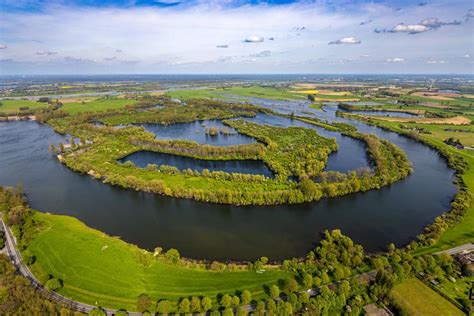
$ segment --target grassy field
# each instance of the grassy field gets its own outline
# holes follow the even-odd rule
[[[462,116],[454,116],[456,117],[438,118],[429,118],[407,117],[377,117],[377,120],[387,121],[389,122],[408,123],[410,122],[424,124],[441,124],[464,125],[471,124],[471,120],[469,118]]]
[[[49,275],[62,279],[64,284],[59,293],[76,300],[94,305],[131,310],[136,310],[136,297],[145,292],[154,300],[161,299],[178,300],[183,297],[206,295],[215,301],[218,294],[223,293],[234,294],[238,291],[248,289],[256,299],[267,297],[263,285],[275,283],[280,279],[288,278],[289,274],[280,270],[268,270],[264,273],[259,274],[254,271],[216,272],[200,269],[168,264],[155,259],[152,254],[120,240],[88,227],[75,218],[35,212],[34,219],[41,223],[41,231],[28,246],[27,251],[37,257],[31,269],[42,282],[46,281]]]
[[[65,103],[62,108],[63,110],[72,114],[76,114],[82,112],[94,112],[112,110],[121,108],[127,105],[130,105],[138,102],[134,100],[120,99],[98,99],[94,100],[82,102],[77,102]]]
[[[394,287],[390,294],[392,297],[407,314],[412,315],[431,315],[436,316],[441,315],[445,316],[454,315],[464,315],[464,313],[458,309],[452,304],[430,288],[417,279],[410,279]]]
[[[34,110],[47,107],[49,103],[45,103],[28,100],[1,100],[0,103],[0,113],[13,114],[20,112],[20,107],[28,107],[29,110]]]
[[[275,100],[283,100],[306,99],[306,95],[304,95],[290,91],[286,89],[281,89],[266,87],[255,86],[251,87],[242,87],[220,88],[185,90],[178,90],[167,92],[167,95],[172,98],[182,99],[183,100],[197,98],[213,98],[225,100],[238,100],[245,101],[245,97],[265,98]]]
[[[448,106],[465,107],[472,107],[474,103],[474,100],[466,98],[454,98],[451,100],[437,100],[433,98],[426,97],[414,95],[413,94],[411,95],[405,95],[404,98],[408,100],[412,100],[417,101],[429,103],[436,103],[442,105]]]

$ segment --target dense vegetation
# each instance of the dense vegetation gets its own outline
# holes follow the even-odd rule
[[[314,119],[296,117],[311,124],[337,131],[366,143],[368,152],[375,169],[354,171],[347,174],[323,171],[329,154],[338,148],[334,140],[321,137],[312,129],[297,127],[284,128],[260,125],[241,120],[225,120],[224,123],[241,133],[257,139],[259,143],[243,145],[218,147],[180,140],[156,140],[154,135],[137,126],[117,126],[90,124],[98,121],[113,125],[129,123],[150,123],[169,124],[200,119],[221,119],[242,116],[254,116],[256,112],[265,110],[248,104],[230,104],[217,101],[189,100],[186,107],[161,97],[163,107],[148,109],[146,103],[141,108],[131,107],[119,111],[66,117],[47,121],[58,131],[79,137],[82,141],[67,148],[63,146],[57,149],[63,162],[72,169],[89,174],[104,182],[128,188],[209,202],[232,204],[271,204],[298,203],[378,188],[404,178],[411,171],[408,159],[403,152],[395,146],[374,136],[357,133],[353,127],[338,123],[333,125]],[[213,171],[179,170],[175,167],[150,165],[146,168],[137,168],[130,162],[123,164],[117,163],[124,157],[141,150],[146,150],[210,160],[250,159],[261,160],[276,174],[275,180],[259,175],[242,174]]]

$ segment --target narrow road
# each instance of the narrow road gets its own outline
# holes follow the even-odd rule
[[[434,253],[436,254],[439,254],[446,253],[450,255],[452,255],[464,252],[474,251],[474,243],[470,243],[459,246],[442,251]]]

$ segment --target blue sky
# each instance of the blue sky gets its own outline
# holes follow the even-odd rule
[[[474,73],[474,12],[471,1],[361,1],[326,0],[322,1],[257,0],[187,1],[171,0],[65,1],[0,0],[0,74],[86,73]]]

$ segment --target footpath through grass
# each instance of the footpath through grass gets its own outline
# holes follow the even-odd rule
[[[462,311],[457,308],[447,300],[416,278],[413,278],[395,286],[392,290],[390,294],[393,299],[406,314],[411,315],[422,315],[427,316],[431,315],[436,316],[441,315],[445,316],[456,315],[465,315]]]
[[[36,212],[33,218],[40,223],[40,230],[28,245],[27,252],[36,257],[35,263],[31,266],[31,270],[44,285],[49,275],[63,280],[64,285],[58,292],[68,297],[89,304],[119,309],[136,310],[137,297],[146,292],[153,300],[164,299],[177,301],[181,298],[192,296],[208,296],[215,302],[218,294],[226,293],[231,294],[248,289],[255,300],[265,297],[264,285],[275,283],[290,276],[288,272],[268,269],[263,274],[248,270],[215,272],[199,268],[190,268],[180,264],[171,264],[155,258],[153,254],[120,240],[88,227],[75,218]]]

